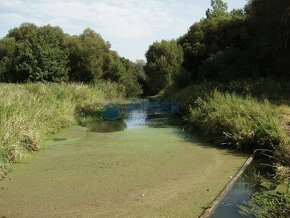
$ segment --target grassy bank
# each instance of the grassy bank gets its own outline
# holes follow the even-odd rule
[[[54,133],[60,129],[77,123],[84,113],[101,110],[103,104],[108,101],[122,98],[124,92],[122,87],[115,84],[107,83],[101,83],[91,86],[87,85],[67,84],[25,84],[21,85],[13,84],[0,84],[0,175],[4,175],[10,167],[12,163],[23,156],[28,151],[33,151],[38,150],[44,138],[50,134]]]
[[[196,101],[196,107],[191,107],[189,115],[187,119],[189,126],[202,130],[206,137],[210,139],[215,143],[244,150],[253,151],[256,149],[268,149],[277,152],[277,156],[281,156],[281,149],[288,145],[288,139],[286,134],[282,127],[281,112],[279,108],[267,102],[259,102],[250,97],[241,97],[236,94],[222,93],[215,90],[211,95],[205,98],[198,98]]]
[[[277,97],[283,90],[277,89],[273,94],[271,99],[271,91],[265,92],[263,96],[260,90],[253,90],[258,84],[248,84],[249,89],[245,87],[243,91],[236,87],[242,87],[242,84],[232,82],[227,85],[212,83],[202,83],[189,86],[177,92],[173,90],[169,90],[166,94],[173,97],[179,104],[184,115],[184,120],[187,126],[192,130],[198,131],[203,134],[206,138],[219,145],[227,146],[231,148],[246,150],[251,152],[257,149],[267,149],[272,151],[278,161],[289,163],[290,159],[289,135],[288,132],[289,128],[287,118],[290,114],[289,106],[276,104],[283,99]],[[282,98],[286,100],[285,93]]]

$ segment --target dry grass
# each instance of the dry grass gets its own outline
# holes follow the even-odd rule
[[[93,86],[73,84],[42,84],[26,84],[22,85],[14,84],[0,84],[0,166],[2,174],[6,172],[2,169],[9,169],[10,164],[20,158],[28,151],[34,151],[39,149],[41,143],[45,136],[54,133],[60,129],[76,123],[76,108],[84,108],[88,107],[100,110],[105,101],[122,98],[123,94],[123,89],[115,84],[105,83],[100,83]]]

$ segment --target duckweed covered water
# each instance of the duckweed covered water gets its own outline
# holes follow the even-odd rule
[[[98,128],[77,126],[69,128],[54,136],[46,142],[41,151],[29,158],[23,159],[4,180],[0,182],[0,216],[12,218],[10,217],[198,217],[210,204],[243,164],[247,157],[230,151],[214,147],[193,136],[185,135],[180,129],[172,127],[161,128],[153,128],[146,125],[150,119],[146,115],[144,120],[137,121],[131,120],[119,121],[117,131],[109,131],[103,130],[112,125],[103,125]]]

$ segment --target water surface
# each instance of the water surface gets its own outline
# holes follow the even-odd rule
[[[17,164],[7,178],[0,182],[0,217],[85,217],[198,217],[203,211],[215,198],[245,162],[247,156],[212,146],[212,145],[204,142],[197,137],[185,135],[180,128],[166,126],[157,114],[150,115],[134,111],[123,120],[113,121],[105,121],[101,123],[88,123],[83,126],[74,126],[59,133],[47,140],[41,151]]]

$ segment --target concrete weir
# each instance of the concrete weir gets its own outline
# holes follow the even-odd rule
[[[254,155],[251,155],[244,164],[241,168],[237,173],[227,185],[213,202],[209,208],[204,211],[200,217],[201,218],[208,218],[212,216],[217,208],[220,204],[225,198],[229,192],[235,184],[245,171],[248,167],[253,161],[254,159]]]

